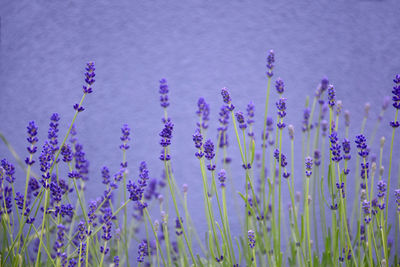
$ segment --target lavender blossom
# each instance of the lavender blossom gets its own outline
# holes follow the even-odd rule
[[[341,151],[341,147],[338,141],[337,132],[333,130],[330,136],[329,135],[331,145],[330,148],[332,155],[332,160],[336,162],[339,162],[342,158],[341,154],[340,156]]]
[[[227,88],[224,87],[223,89],[222,87],[221,94],[223,98],[224,103],[225,103],[227,108],[229,111],[233,111],[235,107],[233,106],[235,105],[231,104],[231,100],[232,100],[230,96],[230,94]]]
[[[290,139],[293,140],[294,138],[294,127],[291,123],[289,126],[288,124],[288,131]]]
[[[51,120],[49,125],[50,127],[48,133],[48,138],[49,142],[52,146],[53,150],[53,154],[59,149],[58,144],[58,139],[57,141],[58,136],[57,134],[59,130],[58,128],[59,124],[58,122],[60,119],[59,115],[57,113],[53,113],[50,119]]]
[[[395,201],[397,205],[397,212],[400,213],[400,189],[396,189],[394,194],[395,196]]]
[[[241,112],[236,112],[236,114],[235,115],[237,120],[239,124],[239,128],[243,130],[247,128],[247,125],[244,118],[244,114]]]
[[[227,147],[228,145],[228,137],[227,132],[229,120],[229,112],[228,108],[224,105],[223,105],[220,110],[219,114],[220,116],[219,120],[220,124],[220,126],[218,129],[219,142],[219,146],[220,148]]]
[[[322,105],[324,104],[324,100],[320,98],[322,97],[320,96],[324,93],[323,92],[327,90],[329,85],[329,81],[327,77],[323,77],[315,93],[315,95],[319,100],[319,104]]]
[[[386,190],[386,183],[382,180],[380,180],[377,185],[378,189],[378,195],[377,193],[378,198],[382,199],[383,198],[384,198]]]
[[[198,103],[198,110],[196,113],[199,117],[201,122],[197,122],[197,127],[198,125],[199,129],[207,129],[208,127],[209,116],[210,110],[209,106],[206,102],[204,98],[199,98]]]
[[[172,131],[174,126],[170,121],[167,121],[164,125],[164,129],[161,131],[159,135],[162,137],[160,141],[160,144],[164,149],[161,151],[160,160],[164,161],[168,161],[171,158],[167,151],[167,147],[171,144],[172,135]]]
[[[220,182],[220,185],[223,189],[226,185],[225,186],[226,176],[226,171],[224,169],[220,169],[222,170],[218,173],[218,178]]]
[[[315,150],[314,153],[314,160],[315,166],[320,166],[321,162],[321,152],[319,150]]]
[[[167,83],[167,80],[163,78],[159,81],[160,83],[159,89],[160,97],[160,104],[164,109],[168,107],[169,105],[169,100],[168,96],[169,90]]]
[[[148,206],[147,205],[147,204],[143,202],[142,204],[142,200],[144,189],[145,189],[147,185],[147,181],[149,180],[149,172],[147,168],[146,164],[143,160],[140,165],[140,171],[139,178],[137,184],[136,184],[130,180],[128,182],[127,186],[127,190],[130,194],[129,198],[133,201],[136,201],[138,206],[142,209]]]
[[[272,78],[273,74],[273,70],[275,61],[275,55],[273,50],[270,50],[268,55],[267,58],[267,63],[266,68],[267,66],[267,72],[266,74],[268,78]]]
[[[175,231],[177,236],[181,236],[183,232],[182,228],[182,224],[183,222],[182,218],[176,218],[175,223]]]
[[[284,83],[282,79],[280,78],[279,77],[276,81],[275,86],[276,89],[278,94],[281,94],[279,95],[283,94],[284,90]]]
[[[67,163],[71,162],[73,157],[72,153],[72,149],[71,148],[68,144],[64,144],[62,148],[61,149],[61,154],[63,157],[63,161]]]
[[[249,246],[252,250],[255,246],[256,241],[255,238],[255,234],[253,230],[249,230],[248,232],[248,236]]]
[[[113,260],[114,263],[114,267],[119,267],[119,264],[120,260],[118,256],[115,256]]]
[[[211,161],[214,157],[215,155],[214,150],[214,146],[211,140],[207,140],[204,144],[204,154],[206,159]],[[215,165],[210,163],[210,164],[207,165],[208,169],[208,170],[212,171],[215,170]]]
[[[94,79],[95,75],[95,71],[94,62],[88,62],[86,68],[85,78],[86,86],[83,86],[83,91],[85,94],[89,94],[92,93],[92,89],[91,87],[95,81]]]
[[[4,171],[4,175],[6,176],[6,181],[7,179],[8,183],[12,184],[15,180],[14,173],[15,175],[15,169],[14,165],[9,162],[4,158],[1,162],[1,167],[2,167]]]
[[[310,177],[312,174],[312,169],[313,161],[311,157],[307,157],[305,161],[305,164],[306,172],[305,172],[307,177]]]
[[[309,123],[310,116],[310,112],[311,112],[309,108],[305,108],[303,113],[302,130],[303,132],[307,132],[312,129],[313,125]]]
[[[286,115],[286,98],[281,98],[276,102],[276,106],[278,110],[278,115],[280,119],[284,118]],[[277,126],[279,129],[283,129],[286,126],[285,123],[279,121],[277,124]]]
[[[328,103],[331,109],[335,104],[336,100],[335,99],[335,90],[333,86],[334,85],[329,85],[328,90]]]
[[[101,172],[103,180],[102,183],[107,185],[108,184],[110,183],[110,173],[109,169],[105,166],[104,165]]]
[[[397,74],[393,81],[394,81],[395,84],[392,91],[393,96],[392,97],[393,103],[393,107],[398,110],[400,109],[400,74]],[[398,121],[391,121],[390,124],[393,128],[397,128],[400,126],[400,122]]]
[[[350,126],[350,112],[347,110],[345,110],[344,113],[345,122],[345,126],[348,127]]]
[[[124,124],[122,128],[121,127],[122,137],[121,135],[120,139],[123,143],[120,145],[120,149],[124,151],[127,151],[125,150],[129,149],[128,141],[130,141],[130,136],[129,138],[130,133],[130,129],[127,124]]]
[[[274,152],[274,158],[279,162],[280,162],[282,168],[283,167],[284,168],[287,164],[286,157],[282,152],[281,154],[280,161],[279,159],[279,151],[277,148]]]
[[[193,135],[193,139],[195,146],[198,150],[195,154],[198,159],[202,158],[204,154],[202,151],[202,146],[203,146],[202,142],[203,138],[199,130],[200,129],[196,129],[195,133]]]
[[[357,144],[357,147],[359,150],[358,154],[362,157],[365,158],[369,155],[369,149],[368,149],[365,136],[362,134],[361,134],[357,136],[356,137],[355,143]]]
[[[370,202],[366,200],[365,199],[362,203],[362,207],[364,214],[364,220],[366,224],[369,224],[371,220],[370,213],[371,213],[371,209]]]
[[[38,129],[38,127],[36,126],[34,121],[31,121],[27,127],[28,136],[27,141],[32,145],[29,147],[27,147],[27,149],[30,155],[32,155],[37,152],[37,148],[35,145],[38,141],[37,133]],[[28,156],[25,161],[26,164],[29,165],[33,165],[35,161],[34,160],[30,160]]]

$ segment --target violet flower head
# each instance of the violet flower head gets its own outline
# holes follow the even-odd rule
[[[183,231],[182,228],[182,224],[180,223],[184,223],[183,222],[182,218],[176,218],[175,223],[175,231],[177,236],[178,236],[182,235]]]
[[[108,184],[110,183],[110,173],[109,169],[105,166],[104,165],[101,172],[103,180],[102,183],[107,185]]]
[[[161,107],[166,108],[169,106],[169,96],[168,98],[169,89],[167,84],[167,80],[164,78],[159,81],[160,85],[159,87],[160,99],[160,103]]]
[[[360,174],[361,178],[365,180],[366,179],[368,179],[369,175],[369,162],[366,162],[365,165],[362,161],[361,165],[361,169]],[[361,185],[362,189],[366,189],[363,187],[366,185]]]
[[[52,146],[53,150],[53,154],[54,153],[59,149],[58,144],[58,139],[57,141],[58,136],[57,134],[59,130],[58,128],[59,124],[58,122],[60,119],[59,115],[57,113],[53,113],[50,119],[51,120],[49,125],[50,127],[48,133],[48,138],[49,142]]]
[[[397,74],[393,81],[394,81],[395,85],[393,87],[392,94],[393,94],[392,98],[393,102],[393,107],[398,110],[400,109],[400,74]],[[391,127],[396,128],[397,128],[400,126],[400,122],[398,121],[391,121],[390,123]]]
[[[362,157],[365,158],[369,155],[369,149],[368,149],[366,141],[367,141],[364,135],[362,134],[358,135],[357,134],[355,142],[357,145],[357,147],[359,150],[358,154]]]
[[[267,72],[266,74],[268,78],[271,78],[273,75],[273,71],[275,60],[275,55],[273,50],[270,50],[268,55],[267,58],[267,62],[266,66],[267,68]]]
[[[278,94],[281,94],[279,95],[283,94],[284,90],[284,83],[282,79],[280,78],[279,77],[276,81],[275,86],[276,89]]]
[[[283,168],[287,166],[286,156],[282,153],[281,154],[280,161],[279,158],[279,151],[277,148],[274,152],[274,158],[279,162],[280,162],[282,168],[283,166]]]
[[[309,120],[310,118],[310,114],[311,112],[309,108],[305,108],[303,113],[302,130],[303,132],[307,132],[313,128],[312,123],[310,126]]]
[[[253,102],[251,100],[250,102],[247,106],[247,123],[248,125],[252,125],[254,122],[254,111],[255,107]]]
[[[88,62],[86,67],[85,70],[86,70],[85,75],[85,80],[86,84],[87,85],[83,86],[83,90],[84,94],[89,94],[93,91],[91,87],[95,81],[94,76],[95,78],[95,69],[94,62]]]
[[[342,143],[343,150],[344,152],[344,157],[343,155],[344,160],[350,160],[351,158],[350,151],[351,149],[350,144],[350,140],[349,140],[345,138]]]
[[[276,102],[276,106],[278,110],[278,115],[281,119],[285,117],[286,115],[286,98],[281,98]],[[281,129],[285,128],[286,124],[280,121],[277,123],[277,127],[280,129]]]
[[[247,128],[247,125],[245,120],[244,115],[243,113],[239,111],[238,113],[237,111],[235,115],[237,120],[239,124],[239,128],[243,130]]]
[[[305,164],[306,172],[305,172],[307,177],[310,177],[312,174],[312,169],[313,161],[311,157],[307,157],[305,160]]]
[[[159,135],[161,136],[160,144],[164,149],[161,151],[160,160],[164,161],[168,161],[171,158],[169,154],[167,154],[167,147],[171,144],[172,134],[173,129],[174,125],[169,121],[167,121],[164,126],[164,128],[160,133]]]
[[[144,257],[149,255],[147,240],[144,240],[139,244],[138,249],[138,253],[137,260],[138,262],[142,262],[144,261]]]
[[[328,103],[331,109],[335,104],[336,100],[335,99],[335,90],[333,86],[334,85],[329,85],[328,90]]]
[[[380,180],[377,185],[378,189],[378,193],[377,195],[379,199],[380,197],[380,199],[384,197],[385,196],[386,188],[387,188],[386,183],[382,180]]]
[[[122,128],[121,127],[122,137],[121,135],[120,139],[123,143],[120,145],[120,149],[126,151],[128,149],[129,149],[128,141],[130,141],[130,136],[129,138],[130,133],[130,129],[127,124],[124,124]]]
[[[206,102],[204,98],[199,98],[198,103],[198,111],[195,113],[199,116],[201,123],[197,121],[197,126],[201,129],[206,129],[208,128],[208,124],[210,111],[209,105]]]
[[[193,135],[193,139],[195,146],[198,150],[195,154],[198,159],[202,158],[204,154],[202,151],[203,142],[202,144],[203,138],[201,134],[199,129],[196,129],[195,133]]]
[[[318,149],[314,151],[314,160],[315,166],[320,166],[321,162],[321,153]]]
[[[341,147],[338,141],[337,132],[333,130],[330,136],[329,135],[330,140],[330,144],[331,144],[330,148],[332,155],[332,160],[336,162],[339,162],[342,158],[340,154],[341,154]]]
[[[57,238],[53,247],[56,253],[57,257],[60,257],[61,255],[61,251],[60,251],[64,245],[65,233],[66,229],[64,225],[60,224],[58,225],[57,226]]]
[[[395,201],[397,205],[397,212],[400,213],[400,189],[396,189],[394,194],[395,196]]]
[[[1,167],[2,167],[4,171],[3,170],[3,175],[0,176],[6,176],[6,179],[10,184],[14,182],[15,180],[14,173],[15,175],[15,169],[14,165],[9,162],[4,158],[1,162]]]
[[[362,207],[364,214],[364,220],[366,224],[369,224],[371,220],[370,213],[371,213],[371,209],[370,202],[366,200],[365,199],[362,203]]]
[[[220,185],[223,189],[226,185],[225,186],[226,176],[226,171],[224,169],[220,169],[222,170],[218,173],[218,178],[220,182]]]
[[[38,127],[36,126],[34,121],[31,121],[27,127],[28,136],[27,141],[32,145],[29,147],[27,147],[28,152],[31,156],[32,155],[37,152],[37,148],[35,145],[38,141],[37,133],[38,131]],[[27,157],[25,161],[25,163],[29,165],[33,165],[35,161],[33,160],[29,160],[29,157]]]
[[[223,98],[224,103],[225,103],[227,108],[229,111],[233,111],[235,107],[234,106],[231,102],[232,100],[229,92],[227,88],[224,87],[223,89],[222,87],[221,94]]]
[[[248,239],[249,243],[248,243],[250,248],[253,249],[255,246],[256,241],[255,238],[255,234],[253,230],[249,230],[248,233]]]
[[[220,124],[220,127],[218,127],[219,145],[220,148],[227,147],[228,145],[228,137],[227,132],[229,120],[229,112],[228,108],[224,105],[223,105],[220,110],[219,114],[220,116],[219,120]]]
[[[71,148],[68,144],[64,144],[62,148],[61,149],[61,154],[63,157],[63,161],[67,163],[71,162],[73,157],[72,153],[72,149]]]
[[[211,140],[207,140],[204,144],[203,146],[204,150],[204,154],[206,159],[211,161],[214,157],[215,156],[214,149],[214,145]],[[210,163],[208,166],[207,164],[208,170],[212,171],[215,170],[215,165]]]

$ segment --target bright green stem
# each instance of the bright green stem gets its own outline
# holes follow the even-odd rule
[[[183,224],[180,216],[179,211],[174,193],[169,173],[169,169],[168,166],[167,161],[164,161],[165,168],[167,176],[168,183],[170,191],[173,201],[175,209],[177,216],[180,221],[184,235],[186,244],[190,253],[194,266],[196,266],[196,263],[193,252],[188,240],[184,225]],[[165,148],[164,154],[166,155],[166,150]]]

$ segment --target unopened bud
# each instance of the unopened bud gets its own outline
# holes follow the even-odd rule
[[[367,103],[365,103],[364,109],[365,113],[365,117],[368,117],[369,112],[371,105],[368,101]]]
[[[381,149],[384,145],[385,141],[385,137],[383,135],[380,140],[380,143]]]
[[[383,176],[384,168],[384,166],[381,166],[380,169],[380,176]]]
[[[294,127],[291,123],[289,126],[288,124],[288,130],[290,139],[294,139]]]

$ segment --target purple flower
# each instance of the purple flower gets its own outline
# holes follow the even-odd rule
[[[321,162],[321,152],[319,150],[315,150],[314,153],[314,162],[316,166],[319,166]]]
[[[193,135],[193,139],[195,146],[198,150],[195,154],[198,159],[202,158],[202,157],[204,154],[201,150],[203,144],[202,143],[203,138],[199,130],[200,129],[196,129],[195,133]]]
[[[307,177],[310,177],[312,173],[312,169],[313,161],[311,157],[307,157],[305,160],[305,164],[306,172],[305,172]]]
[[[364,135],[361,134],[357,136],[356,137],[355,143],[357,144],[357,147],[359,150],[358,154],[362,157],[365,158],[369,155],[369,150],[366,143],[366,139]]]
[[[15,169],[14,165],[9,162],[4,158],[1,162],[1,166],[4,170],[4,172],[2,176],[6,175],[6,179],[9,183],[13,183],[15,180],[14,173],[15,175]]]
[[[146,162],[142,161],[144,162],[141,162],[139,170],[140,170],[139,178],[137,184],[129,180],[127,186],[127,190],[130,194],[130,197],[129,197],[132,201],[136,201],[139,207],[144,208],[148,205],[145,203],[141,203],[142,198],[144,190],[145,189],[147,185],[147,181],[149,180],[149,172],[147,168]]]
[[[255,234],[253,230],[249,230],[248,232],[248,236],[249,246],[252,250],[255,246],[256,241],[255,238]]]
[[[378,189],[378,195],[377,193],[378,198],[383,198],[385,196],[386,188],[386,183],[382,180],[380,180],[377,185]]]
[[[247,124],[252,125],[254,122],[254,111],[255,107],[253,102],[251,100],[250,102],[247,106]],[[250,137],[251,136],[253,135],[250,135],[254,133],[249,133]]]
[[[197,126],[201,129],[206,129],[208,128],[208,124],[207,124],[209,120],[210,109],[204,98],[199,98],[198,103],[198,110],[196,113],[199,117],[201,121],[201,125],[200,122],[197,122]]]
[[[85,78],[86,86],[83,86],[83,92],[86,94],[92,93],[92,89],[91,87],[95,80],[94,81],[95,74],[94,70],[95,72],[94,62],[88,62],[86,67]]]
[[[182,235],[183,231],[182,230],[182,224],[180,223],[184,223],[183,222],[182,218],[176,218],[175,223],[175,227],[176,235],[178,235],[178,236]]]
[[[159,89],[160,97],[160,103],[161,107],[166,108],[169,106],[169,100],[168,96],[169,90],[167,83],[167,80],[163,78],[159,81],[160,83]]]
[[[276,106],[278,110],[278,115],[281,119],[285,117],[286,115],[286,98],[281,98],[276,102]],[[277,124],[277,126],[279,129],[283,129],[286,126],[285,123],[279,121]]]
[[[344,160],[349,160],[351,159],[350,150],[351,149],[350,146],[350,140],[349,140],[345,138],[342,143],[343,150],[344,152],[344,157],[343,155]]]
[[[38,129],[38,127],[36,126],[34,121],[31,121],[27,127],[28,136],[27,141],[32,145],[29,147],[27,147],[28,153],[32,155],[37,152],[37,148],[38,147],[34,146],[38,141],[37,133]],[[27,158],[25,162],[29,165],[31,165],[36,161],[32,160],[29,160],[29,158]]]
[[[72,160],[72,152],[71,148],[68,144],[64,144],[62,148],[61,149],[61,154],[63,157],[63,161],[67,163],[71,162]]]
[[[267,58],[267,63],[266,68],[267,66],[267,72],[266,74],[268,78],[271,78],[273,75],[273,71],[275,59],[274,51],[272,50],[270,50],[268,55]]]
[[[104,165],[101,172],[103,180],[102,183],[105,184],[109,184],[110,182],[110,173],[109,169],[105,166]]]
[[[167,154],[167,150],[166,148],[171,144],[172,134],[173,129],[174,125],[169,121],[167,121],[164,125],[164,129],[161,131],[159,135],[161,136],[160,144],[164,149],[161,151],[160,160],[165,161],[171,160],[170,159],[170,155]]]
[[[115,256],[113,260],[114,263],[114,267],[119,267],[119,264],[120,260],[118,256]]]
[[[57,226],[57,237],[56,239],[53,247],[57,255],[57,257],[60,257],[61,255],[61,250],[64,245],[64,238],[66,229],[64,225],[60,224],[58,225]]]
[[[244,118],[244,114],[241,112],[236,112],[236,114],[235,115],[237,120],[239,124],[239,128],[243,130],[247,128],[247,125]]]
[[[371,209],[370,202],[366,200],[365,199],[362,203],[362,207],[364,214],[364,220],[366,224],[369,224],[371,220],[370,213],[371,213]]]
[[[393,96],[392,97],[393,103],[393,107],[397,109],[400,109],[400,74],[397,74],[393,81],[394,81],[395,84],[392,91]]]
[[[124,143],[120,145],[120,149],[124,150],[125,152],[128,148],[129,149],[128,141],[130,141],[130,136],[129,138],[130,133],[130,129],[127,124],[124,124],[122,128],[121,127],[122,137],[121,135],[120,140]]]
[[[278,94],[283,94],[284,90],[284,83],[282,79],[280,78],[279,77],[276,81],[275,86]]]
[[[224,169],[220,169],[222,170],[218,173],[218,178],[220,182],[220,186],[223,187],[225,187],[226,175],[226,171]]]
[[[219,114],[220,116],[219,120],[220,124],[220,126],[218,129],[219,143],[219,147],[222,148],[228,146],[228,137],[227,132],[229,120],[229,112],[228,108],[224,105],[223,105],[220,110]]]
[[[290,124],[289,126],[288,124],[288,130],[290,139],[293,140],[294,138],[294,126]]]
[[[286,161],[286,157],[282,152],[281,154],[280,163],[282,168],[286,167],[287,163]],[[274,152],[274,157],[279,163],[279,151],[277,148]]]
[[[333,86],[334,85],[329,85],[328,90],[328,103],[331,108],[335,105],[336,100],[335,99],[335,90]]]
[[[329,85],[329,81],[327,77],[323,77],[317,89],[315,94],[318,99],[319,97],[319,104],[322,105],[324,104],[324,100],[321,99],[321,96],[323,92],[327,90]]]
[[[400,189],[396,189],[394,194],[395,196],[395,201],[397,205],[397,212],[400,213]]]
[[[309,125],[310,112],[311,112],[309,108],[305,108],[303,113],[302,130],[304,132],[306,132],[310,130],[311,128],[312,130],[312,125],[313,124]]]
[[[137,260],[138,262],[142,262],[144,261],[144,257],[149,255],[147,240],[144,240],[139,244],[138,249],[138,253]]]
[[[330,136],[329,135],[331,145],[330,148],[330,149],[332,153],[332,160],[336,162],[339,162],[342,158],[340,154],[341,152],[341,147],[338,141],[337,132],[333,130]]]
[[[222,87],[221,94],[223,98],[224,103],[227,104],[226,106],[229,111],[233,111],[234,110],[234,106],[235,105],[231,104],[231,100],[232,100],[230,96],[230,94],[227,88],[224,87],[223,89]]]

